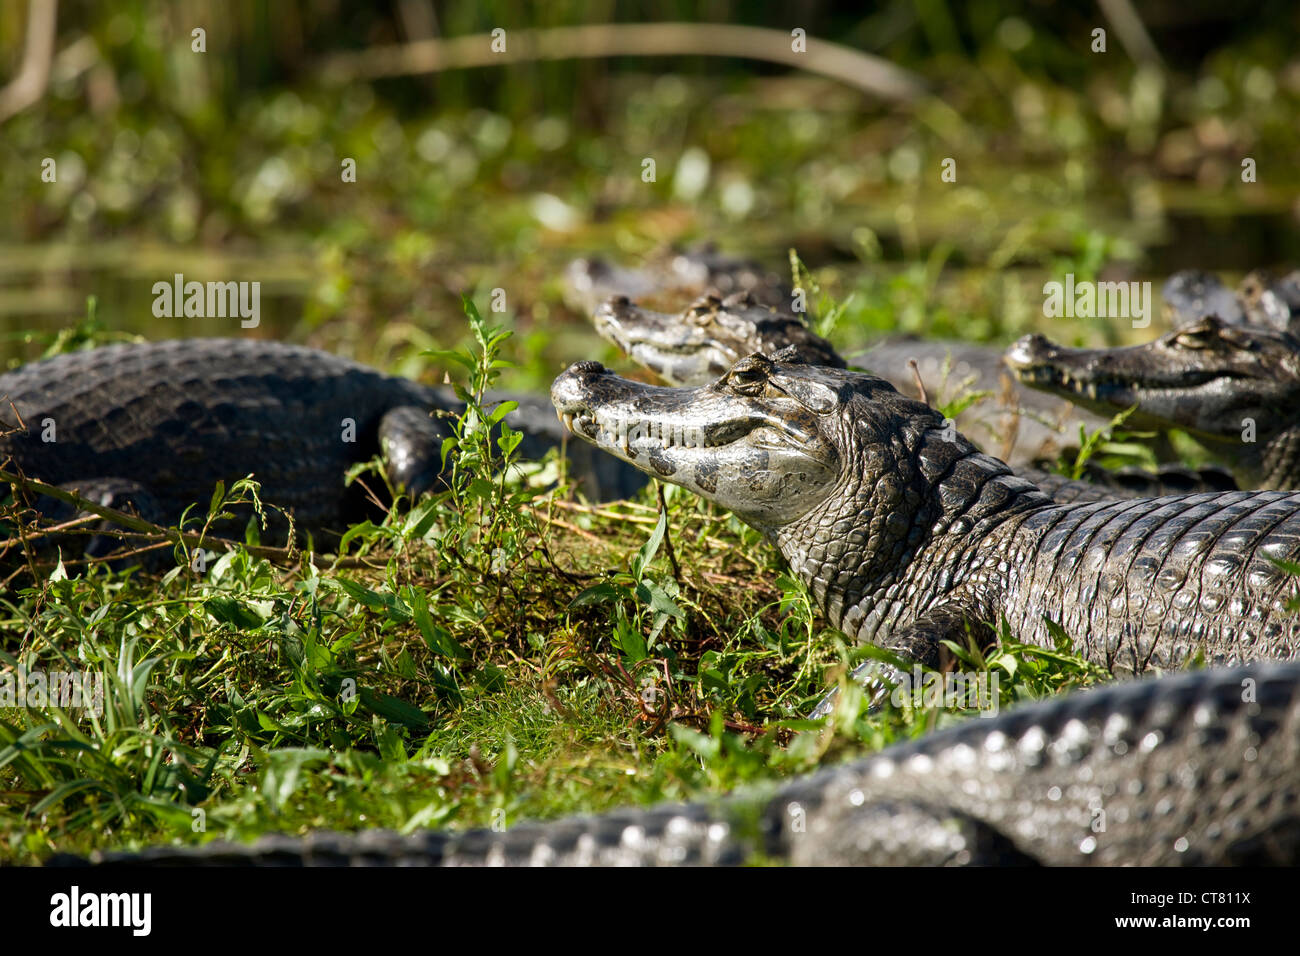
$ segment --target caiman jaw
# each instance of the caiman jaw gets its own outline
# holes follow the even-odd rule
[[[1207,384],[1239,377],[1234,370],[1225,368],[1206,370],[1183,366],[1166,369],[1154,366],[1130,372],[1125,368],[1125,359],[1151,353],[1149,345],[1105,350],[1074,349],[1056,345],[1041,335],[1035,334],[1021,339],[1006,352],[1005,361],[1020,383],[1067,398],[1092,409],[1112,413],[1142,402],[1144,393],[1150,392],[1191,394]]]
[[[737,358],[735,350],[729,343],[720,342],[704,327],[683,320],[681,316],[664,314],[642,308],[623,296],[615,296],[602,303],[593,314],[592,320],[597,333],[637,362],[672,384],[703,384],[723,373]]]

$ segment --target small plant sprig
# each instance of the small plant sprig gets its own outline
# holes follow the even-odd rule
[[[1093,457],[1103,453],[1112,456],[1136,459],[1149,467],[1155,467],[1154,457],[1141,446],[1113,439],[1130,434],[1119,430],[1136,409],[1135,405],[1118,413],[1105,425],[1089,433],[1084,424],[1079,426],[1079,448],[1073,462],[1062,462],[1060,471],[1076,481],[1082,479],[1087,472],[1087,464]]]
[[[821,285],[802,261],[793,247],[789,251],[792,279],[796,292],[801,291],[806,292],[806,297],[817,297],[813,311],[815,317],[809,324],[818,335],[829,336],[833,331],[854,300],[853,294],[843,301],[836,301]]]
[[[500,357],[502,345],[513,334],[508,330],[487,326],[470,297],[461,298],[478,350],[430,350],[421,354],[463,366],[468,376],[466,384],[453,384],[456,396],[464,405],[464,413],[450,421],[452,433],[442,443],[441,456],[451,511],[461,517],[452,519],[444,544],[453,538],[463,558],[475,558],[479,572],[500,571],[517,557],[528,510],[524,506],[536,493],[510,481],[510,470],[523,435],[506,424],[505,417],[519,406],[515,401],[490,402],[487,395],[502,370],[513,367],[512,363]]]

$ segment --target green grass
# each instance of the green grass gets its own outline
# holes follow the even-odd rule
[[[480,395],[502,367],[503,332],[488,328],[467,300],[475,349],[442,360],[461,367],[468,410],[446,450],[452,467],[448,490],[352,530],[333,560],[288,552],[272,561],[243,544],[194,569],[193,545],[176,545],[176,567],[151,574],[68,557],[52,565],[35,551],[13,571],[0,606],[0,666],[46,672],[76,668],[101,673],[107,690],[103,714],[44,706],[0,709],[0,858],[33,863],[52,853],[328,828],[486,826],[704,794],[795,773],[925,732],[964,713],[908,703],[869,715],[856,688],[848,688],[829,728],[814,727],[799,718],[862,656],[815,615],[805,586],[788,576],[775,552],[735,518],[673,487],[624,504],[591,507],[556,491],[540,493],[510,468],[515,440]],[[966,668],[999,673],[1001,706],[1100,679],[1100,672],[1068,653],[1004,644],[993,655],[966,658]],[[3,516],[8,536],[30,519],[11,502]],[[222,510],[216,495],[212,514],[193,517],[196,529]]]

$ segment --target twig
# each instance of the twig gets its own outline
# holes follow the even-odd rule
[[[22,61],[15,76],[0,92],[0,122],[37,103],[44,95],[48,85],[57,29],[57,0],[30,0],[28,8],[27,31]]]
[[[1135,8],[1129,0],[1098,0],[1098,5],[1107,21],[1118,37],[1122,46],[1132,59],[1139,63],[1159,67],[1164,66],[1160,55]]]
[[[558,518],[552,516],[547,520],[569,531],[576,533],[585,538],[603,546],[613,548],[617,546],[575,525]]]
[[[913,374],[915,383],[919,394],[919,399],[922,404],[928,405],[930,404],[927,391],[921,376],[918,363],[915,358],[908,359],[908,365]]]
[[[667,508],[664,491],[664,486],[662,482],[656,481],[656,489],[660,512],[665,524],[663,544],[672,569],[674,578],[680,586],[684,586],[682,581],[681,570],[672,544],[670,531],[667,526]]]
[[[67,490],[0,468],[0,480],[33,492],[60,500],[74,507],[126,528],[156,542],[156,547],[181,542],[193,546],[224,546],[227,551],[242,548],[252,556],[283,563],[292,560],[297,549],[247,544],[216,536],[178,529],[166,529],[131,514],[99,504]],[[331,565],[337,567],[368,566],[359,558],[337,558]],[[101,560],[117,560],[121,555],[113,555]],[[135,537],[124,533],[121,537]]]
[[[322,78],[328,82],[344,83],[356,80],[534,61],[629,56],[727,56],[779,63],[835,79],[868,94],[894,102],[912,102],[926,93],[922,78],[879,57],[837,44],[807,36],[805,51],[796,53],[790,32],[744,25],[669,22],[638,24],[597,24],[507,32],[504,50],[494,51],[495,38],[490,34],[431,39],[332,55],[321,63]]]
[[[1005,461],[1009,459],[1018,439],[1021,419],[1017,390],[1011,376],[1004,371],[1000,373],[1000,385],[1001,389],[1000,404],[1007,409],[1007,415],[1004,419],[1007,423],[1000,449],[1000,458]]]

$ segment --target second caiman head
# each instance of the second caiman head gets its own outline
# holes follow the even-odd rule
[[[845,363],[829,342],[812,332],[796,315],[765,306],[747,291],[724,297],[711,294],[700,297],[680,314],[662,313],[640,307],[624,296],[608,298],[594,313],[592,320],[597,332],[641,365],[672,385],[689,386],[708,384],[724,374],[739,359],[754,352],[770,354],[793,346],[801,362],[843,368]]]

